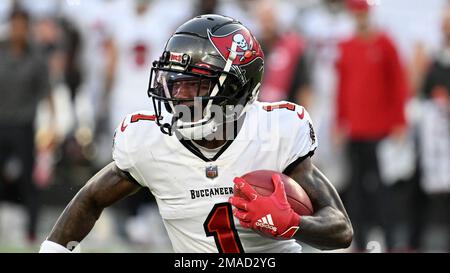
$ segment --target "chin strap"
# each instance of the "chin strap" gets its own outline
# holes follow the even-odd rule
[[[216,119],[212,118],[206,123],[200,126],[193,127],[179,128],[175,129],[185,138],[191,140],[200,140],[215,133],[217,131],[218,125],[215,120]]]
[[[172,136],[173,134],[172,126],[170,124],[166,123],[160,126],[160,129],[162,133],[167,135]]]

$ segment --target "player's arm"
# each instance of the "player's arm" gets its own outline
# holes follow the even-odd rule
[[[353,235],[353,229],[349,218],[341,200],[335,188],[318,168],[312,164],[312,160],[308,157],[293,169],[293,170],[286,174],[299,183],[309,196],[314,208],[314,215],[310,216],[300,216],[300,227],[293,237],[296,239],[323,250],[346,248],[350,246]]]
[[[105,208],[124,198],[137,192],[141,187],[133,181],[131,177],[117,167],[115,163],[111,163],[95,175],[76,195],[66,208],[56,223],[48,238],[41,248],[41,252],[58,252],[55,247],[66,246],[71,242],[81,242],[89,233]],[[45,244],[50,245],[48,249],[45,248]],[[63,252],[63,248],[59,249]]]
[[[285,190],[280,175],[273,175],[274,193],[269,196],[263,196],[259,194],[242,178],[235,178],[235,189],[245,196],[243,197],[232,196],[229,201],[235,207],[233,213],[243,227],[249,228],[275,239],[297,239],[323,250],[348,248],[352,240],[353,233],[350,221],[339,197],[336,191],[323,174],[311,163],[311,159],[307,158],[286,174],[297,181],[304,189],[312,202],[315,212],[313,216],[303,216],[296,213],[288,203]],[[270,216],[266,223],[260,223],[260,218]]]

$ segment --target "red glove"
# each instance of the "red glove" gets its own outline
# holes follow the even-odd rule
[[[242,178],[235,178],[234,182],[236,191],[240,191],[246,198],[238,197],[230,197],[229,202],[236,207],[233,211],[234,216],[238,219],[243,227],[250,228],[260,232],[265,235],[279,239],[291,239],[299,228],[300,222],[300,215],[294,212],[287,200],[283,182],[279,174],[273,174],[272,179],[275,190],[271,196],[263,196],[259,194]]]

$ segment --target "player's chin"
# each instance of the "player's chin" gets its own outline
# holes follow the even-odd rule
[[[202,113],[204,112],[200,111],[195,111],[195,109],[193,105],[193,102],[185,102],[185,103],[178,105],[177,105],[174,116],[181,122],[190,123],[198,122],[204,118]]]

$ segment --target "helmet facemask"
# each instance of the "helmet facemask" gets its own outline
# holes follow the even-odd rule
[[[152,98],[156,114],[158,117],[158,124],[162,119],[162,105],[172,116],[171,124],[159,124],[163,132],[170,135],[174,132],[178,132],[185,138],[193,140],[201,140],[217,132],[221,125],[237,120],[241,115],[245,103],[249,100],[242,97],[243,93],[248,93],[246,88],[240,88],[237,77],[231,73],[224,71],[217,70],[200,65],[189,66],[183,70],[176,66],[167,67],[160,62],[156,62],[152,70],[152,74],[149,91],[149,94]]]

